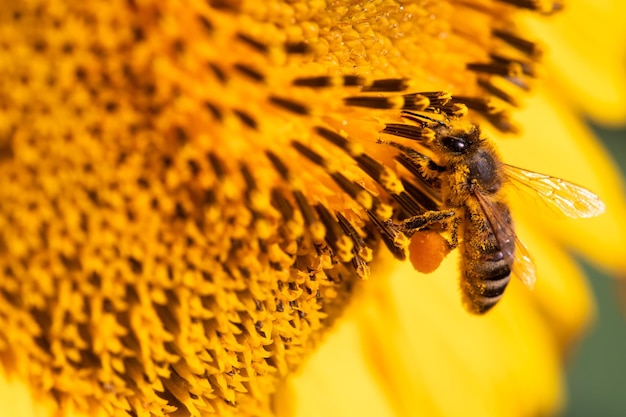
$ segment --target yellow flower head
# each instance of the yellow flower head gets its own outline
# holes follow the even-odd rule
[[[559,358],[587,320],[592,307],[579,272],[555,244],[534,235],[520,222],[517,228],[537,255],[536,264],[556,277],[539,284],[535,295],[515,282],[487,318],[467,314],[485,312],[501,299],[516,252],[511,222],[523,210],[509,209],[500,193],[506,168],[490,142],[494,132],[519,132],[510,114],[537,77],[541,47],[524,32],[519,15],[550,15],[562,6],[549,0],[349,1],[150,0],[73,2],[22,0],[6,2],[0,9],[0,368],[7,380],[0,391],[22,393],[25,383],[37,406],[18,400],[15,413],[71,415],[308,415],[382,413],[444,415],[534,415],[554,412],[560,404]],[[602,228],[623,238],[623,200],[610,196],[614,209]],[[596,196],[586,195],[587,207],[573,207],[574,214],[598,214],[603,208]],[[339,381],[349,390],[338,404],[324,390]],[[548,302],[558,294],[570,308],[567,315]],[[315,368],[341,376],[336,380],[316,379]],[[488,269],[495,286],[483,279],[485,259],[493,263]],[[623,268],[615,256],[606,255],[607,265]],[[463,408],[446,400],[452,388]],[[438,277],[424,277],[415,271],[437,271]],[[365,411],[353,406],[366,394]],[[474,160],[458,156],[471,149]],[[493,224],[491,211],[504,223]]]

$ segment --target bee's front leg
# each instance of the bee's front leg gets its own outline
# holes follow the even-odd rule
[[[379,139],[378,143],[389,145],[400,150],[401,152],[398,157],[406,163],[410,164],[414,169],[412,170],[413,174],[423,182],[436,189],[440,189],[439,178],[441,173],[445,171],[445,168],[435,163],[431,158],[412,148],[396,142]]]

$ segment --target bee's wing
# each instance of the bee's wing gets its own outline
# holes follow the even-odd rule
[[[556,207],[565,215],[572,218],[588,218],[597,216],[603,213],[605,209],[605,204],[600,200],[598,196],[585,188],[556,177],[525,170],[520,168],[509,165],[505,165],[505,171],[508,177],[517,183],[525,186],[531,189],[545,201]]]
[[[512,270],[512,274],[521,280],[521,282],[531,289],[534,288],[536,277],[536,269],[534,261],[528,249],[520,239],[516,235],[515,240],[515,244],[514,261]]]
[[[492,201],[479,192],[476,192],[475,195],[484,214],[487,219],[505,259],[507,263],[511,268],[513,274],[519,279],[528,287],[533,289],[536,279],[536,267],[527,247],[521,241],[517,236],[514,229],[514,225],[508,208],[501,203],[496,201]]]

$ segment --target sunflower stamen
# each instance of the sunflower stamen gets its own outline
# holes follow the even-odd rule
[[[377,215],[379,219],[386,221],[392,216],[392,208],[383,203],[375,196],[359,184],[346,178],[343,174],[333,169],[328,161],[312,150],[299,142],[294,141],[292,144],[296,150],[297,150],[310,160],[325,169],[330,177],[334,180],[336,184],[364,209],[371,210]]]
[[[410,148],[408,148],[396,143],[388,143],[391,145],[401,150],[401,152],[395,158],[399,163],[411,173],[414,178],[419,179],[421,183],[423,183],[426,189],[439,188],[438,178],[432,178],[428,177],[424,174],[422,166],[417,161],[421,162],[427,166],[429,170],[436,172],[444,172],[444,169],[422,155]],[[439,193],[433,192],[428,194],[431,199],[436,202],[440,202],[440,197]]]
[[[410,87],[410,83],[408,79],[404,78],[390,78],[388,79],[379,79],[375,80],[368,85],[364,85],[362,91],[365,92],[398,92],[406,90]]]
[[[404,235],[400,229],[400,227],[391,221],[382,221],[372,212],[368,210],[367,213],[370,219],[378,231],[384,243],[391,253],[399,260],[405,260],[408,252],[409,239]]]
[[[492,35],[498,38],[505,42],[512,47],[525,54],[533,59],[540,59],[543,54],[543,50],[540,45],[535,42],[528,40],[508,31],[494,28],[492,31]]]
[[[265,75],[261,73],[261,72],[246,64],[241,63],[237,63],[232,67],[245,76],[254,81],[259,82],[265,82]]]
[[[295,78],[292,82],[293,86],[298,86],[315,88],[344,87],[361,86],[366,85],[367,82],[365,77],[352,75],[347,75],[343,76],[325,76],[309,77]]]
[[[277,209],[284,221],[281,227],[281,234],[285,236],[286,240],[291,242],[302,237],[304,232],[301,221],[296,218],[294,208],[282,191],[277,188],[272,188],[270,201],[273,207]],[[294,254],[297,250],[294,245],[293,249],[288,249],[287,251]]]
[[[428,183],[420,177],[417,178],[422,187],[420,187],[404,178],[402,178],[403,185],[407,193],[420,209],[421,212],[426,211],[435,211],[441,204],[441,198],[438,192],[433,188],[432,183]],[[415,210],[412,210],[416,215],[420,213]]]
[[[353,243],[353,249],[354,255],[352,259],[353,266],[359,278],[366,280],[365,279],[369,278],[370,270],[368,265],[372,258],[372,250],[365,243],[362,237],[358,233],[356,229],[340,212],[336,212],[336,216],[340,226],[343,230],[345,234],[351,238]]]
[[[242,41],[246,44],[251,47],[258,52],[264,53],[268,53],[270,49],[267,45],[263,43],[256,40],[249,36],[239,32],[239,33],[236,34],[236,39]]]
[[[294,100],[271,95],[268,99],[271,103],[298,115],[306,116],[311,114],[311,109],[305,105],[301,103]]]
[[[290,54],[306,54],[311,52],[311,49],[309,45],[305,42],[295,42],[291,43],[286,43],[284,46],[285,51]]]
[[[491,114],[496,113],[503,110],[495,104],[492,99],[481,97],[472,97],[458,96],[454,95],[453,100],[461,103],[466,105],[469,109],[475,110],[481,113]]]
[[[401,192],[403,193],[391,195],[400,206],[404,213],[405,217],[412,217],[423,213],[424,212],[423,208],[410,194],[405,191]],[[410,183],[404,179],[402,179],[403,186],[407,186],[405,185]]]
[[[245,198],[249,206],[252,216],[252,220],[254,225],[254,229],[259,239],[264,240],[270,237],[270,227],[267,219],[275,217],[271,212],[271,203],[266,194],[260,191],[249,167],[245,163],[240,163],[240,169],[246,185],[245,194]]]
[[[294,183],[294,177],[285,164],[276,154],[268,150],[266,154],[275,168],[279,173],[289,184],[291,188],[291,192],[301,213],[312,240],[317,245],[321,244],[324,241],[326,230],[322,222],[318,220],[313,209],[309,203],[303,191],[298,189],[298,185]]]
[[[270,150],[266,150],[266,155],[276,170],[283,179],[289,183],[293,182],[293,178],[288,168],[276,154]]]
[[[302,191],[298,190],[293,190],[292,193],[294,196],[297,204],[303,216],[305,224],[307,225],[309,232],[314,243],[318,245],[324,241],[326,233],[326,229],[322,222],[319,221],[315,215],[313,209]]]
[[[522,74],[522,70],[521,66],[517,63],[512,63],[491,62],[489,63],[468,63],[466,66],[467,69],[471,71],[488,74],[499,75],[505,77],[520,77]]]
[[[237,109],[233,109],[233,113],[238,117],[243,124],[252,129],[257,130],[258,126],[258,123],[255,118],[248,113],[242,110]]]
[[[505,3],[510,4],[520,8],[523,8],[535,11],[544,14],[551,14],[562,9],[562,3],[545,0],[497,0]]]
[[[500,99],[516,107],[519,107],[519,102],[514,95],[510,94],[502,89],[493,84],[491,80],[487,79],[478,79],[477,82],[483,89],[491,95]]]
[[[302,77],[294,79],[291,85],[298,86],[302,86],[314,88],[343,87],[362,87],[362,92],[398,92],[403,91],[409,88],[411,84],[410,80],[406,78],[371,79],[362,76],[346,75],[341,75],[337,76]]]
[[[279,45],[268,45],[240,32],[236,34],[236,39],[243,42],[258,52],[269,55],[277,55],[283,52],[287,54],[295,54],[300,55],[309,53],[311,50],[310,46],[304,42],[296,42],[286,43]]]
[[[537,75],[537,70],[535,66],[534,62],[527,61],[503,56],[503,55],[495,53],[490,53],[490,58],[495,62],[508,63],[506,64],[515,63],[521,66],[523,74],[535,78]]]
[[[401,178],[402,183],[406,191],[411,198],[420,208],[426,211],[431,210],[435,210],[441,203],[441,194],[436,190],[440,189],[439,179],[435,177],[426,176],[423,170],[423,166],[418,163],[419,161],[426,165],[430,171],[437,172],[444,172],[444,169],[422,154],[411,148],[396,142],[388,142],[380,140],[379,143],[390,145],[401,151],[395,158],[411,175],[413,179],[418,181],[420,185],[419,187],[403,178]],[[406,208],[414,211],[409,202]],[[402,204],[404,202],[398,201]]]
[[[465,116],[467,113],[467,107],[462,104],[452,101],[452,96],[450,93],[441,91],[437,91],[433,92],[420,92],[419,94],[428,98],[430,102],[429,106],[423,110],[425,113],[439,114],[443,113],[448,117],[456,119]],[[427,118],[427,116],[418,114],[411,112],[403,111],[403,117],[415,120],[410,117],[405,116],[408,114],[418,118]]]
[[[429,99],[431,106],[436,107],[441,107],[446,105],[450,101],[452,96],[449,92],[441,91],[433,91],[429,92],[420,92],[419,94]]]
[[[320,204],[316,204],[313,209],[318,213],[319,220],[315,217],[312,209],[303,193],[298,190],[293,190],[292,193],[307,225],[313,240],[317,245],[325,240],[339,261],[344,263],[351,262],[359,277],[366,277],[369,272],[366,259],[363,255],[364,249],[360,247],[356,249],[354,238],[345,235],[342,231],[345,226],[340,225],[333,218],[328,209]],[[358,202],[362,201],[371,206],[373,199],[377,199],[357,184],[351,182],[341,174],[333,171],[329,167],[327,162],[322,156],[299,142],[293,141],[292,146],[310,160],[318,165],[330,170],[329,174],[335,181],[342,188]],[[279,210],[289,217],[293,217],[291,206],[282,194],[276,190],[272,193],[275,206],[282,207]],[[267,151],[268,156],[282,176],[286,178],[290,177],[286,167],[274,153]]]
[[[489,113],[485,113],[484,116],[492,125],[501,131],[507,133],[518,133],[519,129],[513,121],[512,121],[509,113],[505,111],[499,111],[501,112]]]
[[[295,211],[293,207],[288,200],[282,193],[278,188],[273,188],[271,192],[271,202],[274,207],[279,211],[284,221],[287,222],[293,219]]]
[[[213,103],[209,101],[205,101],[203,104],[206,109],[207,109],[214,119],[221,122],[222,121],[224,116],[222,111],[218,106]]]
[[[380,132],[417,141],[424,142],[432,140],[435,134],[433,130],[427,127],[417,126],[401,123],[387,123],[382,131]],[[420,122],[418,121],[420,120],[412,116],[406,116],[407,119]]]
[[[326,230],[326,242],[334,252],[340,262],[346,263],[351,262],[354,256],[354,244],[352,240],[342,232],[343,231],[337,221],[328,209],[323,204],[316,204],[315,209],[320,219],[325,226]]]
[[[291,144],[294,148],[311,161],[320,166],[324,168],[331,173],[335,170],[331,170],[325,159],[320,155],[305,145],[301,143],[296,141],[292,141]]]
[[[320,155],[305,145],[296,141],[292,141],[292,146],[304,156],[317,165],[323,167],[338,186],[365,209],[372,209],[373,206],[380,206],[378,199],[356,182],[351,181],[341,173],[333,169],[328,161]]]
[[[209,0],[210,7],[215,9],[234,13],[239,11],[241,7],[242,0]]]
[[[364,96],[357,96],[347,97],[343,99],[345,104],[349,106],[366,107],[376,109],[399,109],[420,111],[425,109],[430,105],[430,101],[425,97],[418,93],[406,94],[406,95],[386,97]]]
[[[213,23],[210,19],[203,15],[198,15],[197,18],[201,25],[209,34],[213,33],[215,28]]]
[[[430,108],[425,109],[428,111],[438,112],[439,109],[448,117],[454,119],[458,119],[466,116],[468,112],[467,106],[461,103],[454,102],[450,102],[438,109],[431,110]]]
[[[361,169],[373,179],[387,192],[393,194],[397,194],[403,191],[401,182],[398,179],[394,172],[377,161],[367,154],[361,154],[353,157]]]
[[[213,170],[218,180],[222,180],[226,177],[227,173],[226,169],[222,160],[213,152],[209,152],[207,156]]]
[[[386,221],[391,217],[393,212],[389,206],[383,203],[368,191],[358,184],[350,181],[330,166],[332,165],[320,155],[306,146],[296,141],[292,141],[292,146],[311,161],[324,168],[334,181],[341,188],[366,210],[369,210],[382,221]],[[361,169],[379,184],[384,190],[393,195],[398,194],[402,192],[402,185],[393,172],[364,153],[357,152],[353,157]],[[329,130],[319,127],[320,131],[332,137],[333,143],[341,143],[340,136]],[[349,143],[346,139],[345,146]]]
[[[216,78],[221,84],[226,84],[228,80],[228,78],[224,70],[217,64],[213,62],[209,62],[208,67]]]

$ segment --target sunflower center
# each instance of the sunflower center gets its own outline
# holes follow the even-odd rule
[[[260,415],[268,411],[275,382],[297,366],[308,354],[348,301],[356,283],[369,275],[369,264],[383,241],[399,259],[405,257],[408,239],[394,224],[399,215],[436,207],[438,197],[399,177],[390,149],[378,143],[380,131],[400,121],[400,111],[421,111],[458,118],[470,108],[505,129],[507,120],[485,96],[514,103],[508,82],[516,88],[531,71],[532,46],[507,29],[512,6],[485,0],[400,2],[396,1],[217,1],[185,3],[117,0],[91,3],[47,1],[10,2],[0,13],[0,282],[0,358],[5,369],[28,381],[41,396],[51,391],[61,406],[86,410],[103,407],[109,412],[197,415],[202,412]],[[394,131],[429,138],[431,130],[403,126]],[[534,3],[512,2],[531,9]]]

